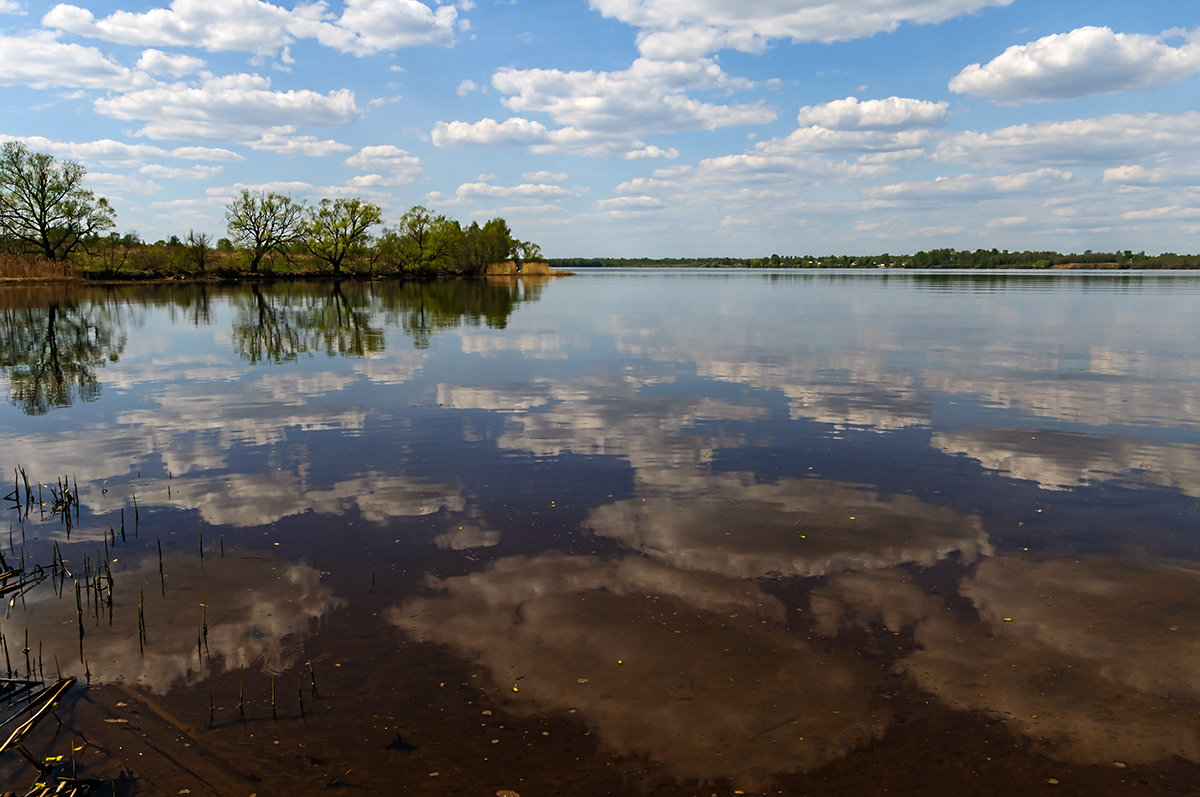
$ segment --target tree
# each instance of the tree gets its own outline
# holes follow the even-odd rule
[[[414,206],[402,216],[398,225],[385,231],[380,244],[386,249],[388,259],[403,271],[434,271],[456,266],[463,233],[459,223],[442,215],[435,215],[423,206]]]
[[[514,251],[518,259],[522,262],[535,262],[543,259],[543,255],[539,245],[533,242],[514,241]]]
[[[304,223],[303,238],[306,247],[317,258],[328,265],[335,274],[340,273],[345,258],[362,253],[367,237],[367,229],[380,223],[382,218],[380,206],[354,198],[340,198],[335,200],[322,199],[318,206],[308,209]]]
[[[512,237],[511,232],[505,220],[500,217],[489,221],[481,227],[475,221],[465,230],[461,258],[463,264],[467,271],[480,274],[489,264],[504,262],[516,256],[517,241]]]
[[[188,258],[198,271],[202,273],[205,269],[209,258],[211,237],[206,233],[190,230],[184,243],[187,249]]]
[[[58,162],[48,154],[32,152],[20,142],[10,141],[0,146],[0,233],[18,241],[31,252],[37,252],[52,260],[64,260],[83,242],[115,226],[115,212],[105,198],[98,198],[81,184],[87,171],[80,164],[69,161]]]
[[[230,237],[250,251],[250,273],[258,273],[261,262],[266,255],[273,251],[286,255],[287,247],[301,238],[305,209],[303,203],[294,201],[288,196],[266,191],[252,192],[243,188],[240,196],[226,206],[227,231]]]

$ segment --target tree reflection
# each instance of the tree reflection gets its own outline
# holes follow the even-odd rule
[[[384,326],[400,328],[420,348],[427,348],[435,334],[465,325],[503,329],[518,303],[538,299],[543,286],[532,282],[469,280],[465,281],[358,283],[253,285],[235,299],[237,310],[233,331],[234,346],[241,356],[253,363],[290,361],[301,354],[323,352],[331,356],[362,356],[384,350]]]
[[[78,303],[68,294],[52,293],[47,296],[44,304],[38,301],[4,303],[27,306],[7,306],[0,310],[0,365],[10,382],[10,401],[29,415],[43,415],[52,408],[69,406],[77,400],[92,401],[99,397],[101,388],[95,369],[120,358],[127,338],[112,305]]]
[[[412,339],[416,348],[427,348],[435,334],[462,326],[478,326],[484,323],[488,328],[501,329],[506,328],[508,319],[519,303],[539,299],[543,285],[528,281],[502,280],[472,280],[423,283],[408,282],[393,283],[381,288],[377,295],[390,325],[397,325]]]
[[[241,356],[253,363],[290,361],[300,354],[322,351],[328,355],[361,356],[384,349],[384,330],[373,323],[369,294],[362,287],[335,282],[331,286],[309,287],[252,285],[248,293],[237,297],[238,313],[234,322],[234,345]]]

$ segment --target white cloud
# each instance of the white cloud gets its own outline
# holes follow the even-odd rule
[[[159,164],[146,164],[138,170],[142,173],[152,177],[166,179],[208,179],[217,175],[224,169],[220,166],[208,166],[198,165],[188,168],[182,168],[170,167]]]
[[[284,135],[274,132],[266,132],[257,141],[247,142],[252,149],[286,155],[301,155],[313,157],[321,157],[350,150],[351,146],[332,140],[319,140],[313,136],[300,136]]]
[[[456,198],[464,200],[481,198],[559,199],[577,196],[582,192],[577,189],[570,189],[559,185],[528,183],[511,186],[502,186],[479,182],[461,184],[455,194]]]
[[[269,132],[281,135],[293,132],[292,125],[345,125],[362,116],[352,91],[344,89],[322,94],[309,90],[271,91],[268,78],[250,74],[234,74],[226,76],[206,78],[198,87],[183,83],[165,84],[95,101],[95,107],[102,114],[120,119],[148,121],[138,134],[156,139],[183,138],[232,138],[239,141],[256,141]]]
[[[1123,165],[1105,169],[1102,179],[1104,183],[1127,187],[1178,186],[1194,186],[1200,182],[1200,164],[1179,166],[1148,168],[1141,165]]]
[[[460,97],[464,97],[479,89],[479,87],[473,80],[465,79],[461,81],[456,90],[456,94]]]
[[[244,160],[243,156],[228,149],[197,146],[187,146],[173,149],[171,155],[177,158],[188,160],[199,160],[227,162],[231,162]]]
[[[672,147],[664,149],[656,145],[646,145],[637,149],[633,149],[625,153],[624,157],[628,160],[645,159],[673,159],[679,157],[679,152],[676,148]]]
[[[1200,71],[1200,42],[1193,40],[1179,47],[1172,47],[1156,36],[1116,33],[1106,27],[1082,27],[1067,33],[1047,36],[1030,43],[1011,47],[986,65],[971,64],[950,81],[949,88],[954,92],[979,96],[1001,105],[1059,100],[1096,94],[1148,89],[1182,80]]]
[[[637,211],[654,210],[664,207],[666,203],[659,198],[645,195],[626,196],[600,200],[596,203],[599,209],[614,211]]]
[[[310,34],[323,44],[343,52],[365,55],[419,45],[452,43],[458,15],[457,9],[450,5],[442,5],[432,8],[416,0],[346,0],[346,8],[336,23],[312,23],[298,24],[292,29],[299,35]],[[294,13],[299,16],[307,10],[298,6]]]
[[[390,145],[374,145],[364,147],[345,160],[346,164],[364,171],[382,171],[390,173],[388,177],[378,174],[367,174],[352,179],[352,185],[363,187],[372,187],[409,184],[416,181],[420,176],[423,166],[421,159],[400,148]]]
[[[950,196],[983,199],[995,196],[1058,187],[1071,181],[1072,173],[1047,168],[1018,174],[987,177],[969,174],[952,177],[941,177],[928,181],[913,181],[881,186],[870,191],[871,195],[883,198],[900,199],[942,198]]]
[[[291,11],[259,0],[235,0],[231,2],[213,3],[202,0],[174,0],[168,8],[155,8],[143,13],[118,11],[98,20],[88,9],[66,4],[55,5],[42,19],[44,26],[121,44],[196,47],[212,51],[237,50],[267,55],[278,50],[292,40],[288,30]]]
[[[815,125],[828,129],[844,131],[851,130],[895,130],[912,128],[937,127],[944,125],[948,114],[948,103],[927,101],[893,96],[885,99],[860,101],[851,96],[819,105],[801,107],[798,113],[798,122],[802,125]]]
[[[547,141],[548,132],[543,124],[519,117],[511,117],[502,123],[490,118],[485,118],[475,123],[458,121],[446,123],[440,121],[433,130],[432,139],[436,146],[447,146],[457,144],[528,144]]]
[[[1131,211],[1124,213],[1122,217],[1129,220],[1166,220],[1195,219],[1200,218],[1200,207],[1185,207],[1176,205],[1137,211]]]
[[[760,53],[772,39],[828,42],[866,37],[892,31],[905,22],[928,24],[979,11],[990,6],[1008,6],[1013,0],[874,0],[868,3],[849,4],[835,0],[801,0],[749,3],[738,0],[706,0],[702,3],[683,0],[590,0],[591,6],[603,14],[639,28],[638,45],[643,55],[658,59],[693,58],[727,48]]]
[[[205,63],[202,59],[185,55],[171,55],[156,49],[147,49],[142,54],[137,63],[137,68],[149,73],[162,74],[167,74],[179,77],[197,72],[204,68]]]
[[[749,82],[728,76],[712,59],[665,62],[637,59],[628,69],[614,72],[582,71],[567,72],[555,69],[500,69],[493,76],[492,85],[504,94],[503,104],[514,112],[545,112],[558,124],[591,132],[618,132],[628,135],[698,129],[713,129],[732,125],[765,123],[775,119],[775,113],[761,103],[725,105],[702,102],[686,96],[687,91],[720,89],[731,90],[749,88]]]
[[[195,47],[211,51],[244,51],[266,56],[279,53],[286,64],[290,59],[287,47],[297,39],[313,39],[336,50],[361,56],[416,45],[452,43],[458,10],[449,5],[432,8],[416,0],[347,0],[340,18],[328,12],[326,3],[299,4],[291,10],[260,0],[237,0],[215,3],[204,0],[173,0],[167,8],[157,8],[144,12],[117,11],[99,20],[87,9],[67,4],[56,5],[42,18],[45,26],[121,44],[149,46]]]
[[[678,156],[678,151],[647,145],[636,137],[641,135],[696,130],[710,130],[734,125],[767,123],[775,118],[775,112],[760,101],[747,104],[723,104],[700,101],[688,95],[688,91],[733,91],[751,88],[751,82],[729,76],[712,59],[666,62],[638,59],[626,70],[608,72],[502,68],[493,75],[492,85],[504,95],[502,103],[514,113],[545,113],[558,127],[553,129],[523,116],[513,116],[501,124],[488,117],[476,123],[439,121],[432,134],[437,146],[458,143],[527,145],[537,153],[573,152],[596,158],[645,158]]]
[[[118,90],[147,85],[152,82],[147,76],[124,67],[94,48],[60,42],[54,33],[47,31],[38,31],[24,37],[0,36],[0,85],[16,86],[21,85],[37,89],[65,87],[72,88]]]
[[[0,13],[10,13],[15,14],[20,13],[20,6],[16,0],[0,0]]]
[[[560,183],[565,181],[569,178],[566,173],[546,171],[534,171],[530,172],[525,172],[521,177],[528,182],[543,183]]]
[[[34,150],[73,160],[110,164],[158,158],[167,155],[167,151],[157,146],[141,144],[132,145],[110,139],[104,139],[87,142],[60,142],[40,136],[16,137],[0,135],[0,140],[17,140]]]
[[[1200,146],[1200,112],[1191,111],[1177,114],[1148,113],[1120,114],[1072,120],[1014,125],[987,133],[965,132],[951,136],[938,145],[933,158],[939,162],[961,164],[987,163],[992,164],[1129,164],[1133,160],[1147,158],[1190,158],[1194,163],[1194,153]]]

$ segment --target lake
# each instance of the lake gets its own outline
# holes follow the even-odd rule
[[[563,279],[488,282],[2,287],[0,299],[0,493],[8,493],[0,549],[11,568],[48,576],[11,600],[0,626],[8,675],[79,681],[24,743],[38,757],[59,755],[78,775],[113,780],[116,794],[296,794],[328,788],[359,794],[855,794],[1192,793],[1200,767],[1200,273],[836,272],[589,269]],[[10,750],[0,757],[0,776],[16,789],[33,781],[34,769]]]

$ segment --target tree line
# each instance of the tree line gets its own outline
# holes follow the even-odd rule
[[[380,206],[356,197],[325,198],[312,205],[278,192],[244,190],[225,207],[226,236],[214,241],[209,234],[192,230],[182,239],[175,235],[148,245],[136,232],[116,233],[116,212],[108,201],[84,187],[85,170],[81,165],[28,150],[21,142],[11,141],[0,146],[0,252],[38,256],[53,263],[74,262],[86,273],[112,277],[123,271],[160,274],[311,272],[423,275],[483,273],[489,265],[511,261],[521,264],[542,259],[539,245],[515,238],[503,217],[466,225],[416,204],[393,225],[385,227]]]
[[[1007,268],[1022,269],[1085,268],[1110,269],[1200,269],[1200,255],[1183,255],[1170,252],[1151,256],[1142,251],[1062,253],[1052,251],[956,250],[947,248],[904,254],[796,256],[783,256],[776,254],[759,258],[714,257],[686,258],[550,258],[548,263],[555,268],[649,267],[826,269],[830,268],[963,269],[988,269]]]

